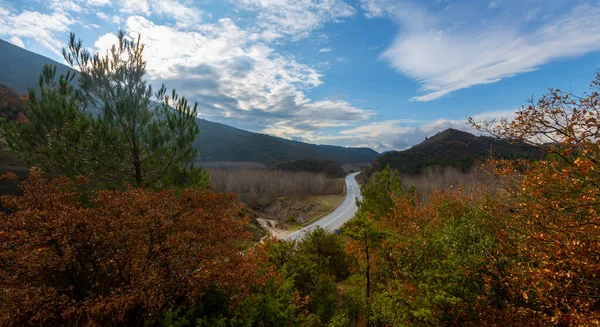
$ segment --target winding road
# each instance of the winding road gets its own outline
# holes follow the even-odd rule
[[[356,199],[362,200],[362,197],[360,193],[360,188],[355,178],[360,172],[358,173],[354,173],[347,175],[345,179],[346,185],[346,197],[341,205],[340,205],[333,211],[320,219],[305,227],[286,236],[284,240],[290,241],[302,239],[306,234],[318,226],[330,231],[334,231],[339,228],[348,221],[353,218],[358,209],[356,203]]]

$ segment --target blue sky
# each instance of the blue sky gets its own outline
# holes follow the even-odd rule
[[[120,28],[133,38],[140,33],[146,49],[150,82],[164,83],[199,104],[200,117],[245,129],[313,143],[371,147],[379,151],[407,148],[448,127],[470,130],[465,118],[471,116],[482,119],[509,117],[529,98],[542,95],[548,86],[584,92],[600,66],[600,2],[571,0],[419,0],[134,0],[0,0],[0,38],[27,49],[63,62],[60,52],[71,30],[84,40],[84,45],[97,52],[109,48]]]

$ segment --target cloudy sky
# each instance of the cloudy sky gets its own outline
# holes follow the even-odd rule
[[[313,143],[371,147],[379,151],[405,148],[449,127],[468,130],[466,118],[508,117],[529,98],[543,94],[547,87],[585,91],[600,65],[600,2],[570,0],[219,0],[0,0],[0,38],[63,63],[60,53],[71,30],[84,40],[84,45],[98,52],[111,46],[119,29],[134,37],[141,33],[151,81],[165,84],[198,103],[201,117],[245,129]]]

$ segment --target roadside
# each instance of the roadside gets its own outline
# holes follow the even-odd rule
[[[345,199],[345,194],[338,195],[306,196],[280,198],[263,210],[257,213],[257,220],[261,227],[269,232],[274,236],[278,238],[282,238],[291,233],[317,220],[335,210]]]

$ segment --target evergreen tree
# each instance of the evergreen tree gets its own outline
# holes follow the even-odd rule
[[[192,108],[184,97],[179,97],[175,91],[169,97],[164,84],[156,93],[144,78],[147,72],[143,54],[144,45],[138,40],[129,40],[121,30],[118,36],[119,42],[104,55],[94,54],[82,47],[82,42],[71,33],[67,49],[63,49],[64,59],[80,73],[72,71],[56,78],[56,67],[45,65],[39,80],[39,96],[34,88],[29,89],[29,107],[27,112],[28,124],[3,123],[0,128],[7,149],[15,153],[28,163],[44,169],[71,177],[85,175],[107,186],[114,187],[127,183],[142,187],[200,186],[207,185],[209,175],[203,170],[192,165],[199,153],[192,145],[197,136],[196,111],[197,103]]]
[[[390,213],[394,199],[401,196],[405,196],[402,186],[402,182],[396,170],[392,170],[388,164],[381,172],[374,174],[373,180],[367,182],[361,186],[362,201],[358,202],[359,211],[357,216],[364,215],[368,213],[373,215],[375,219],[379,219]],[[408,192],[415,192],[412,188]]]
[[[356,252],[359,252],[364,258],[363,268],[365,276],[365,296],[368,301],[371,291],[371,257],[381,241],[385,237],[385,233],[378,231],[372,220],[379,220],[388,216],[392,211],[394,205],[394,201],[398,198],[407,196],[402,188],[402,182],[396,170],[392,170],[388,164],[382,171],[374,174],[373,179],[368,181],[361,186],[362,201],[356,201],[359,209],[354,219],[347,223],[344,228],[344,233],[350,237],[357,245]],[[410,188],[409,193],[414,192],[414,188]]]

